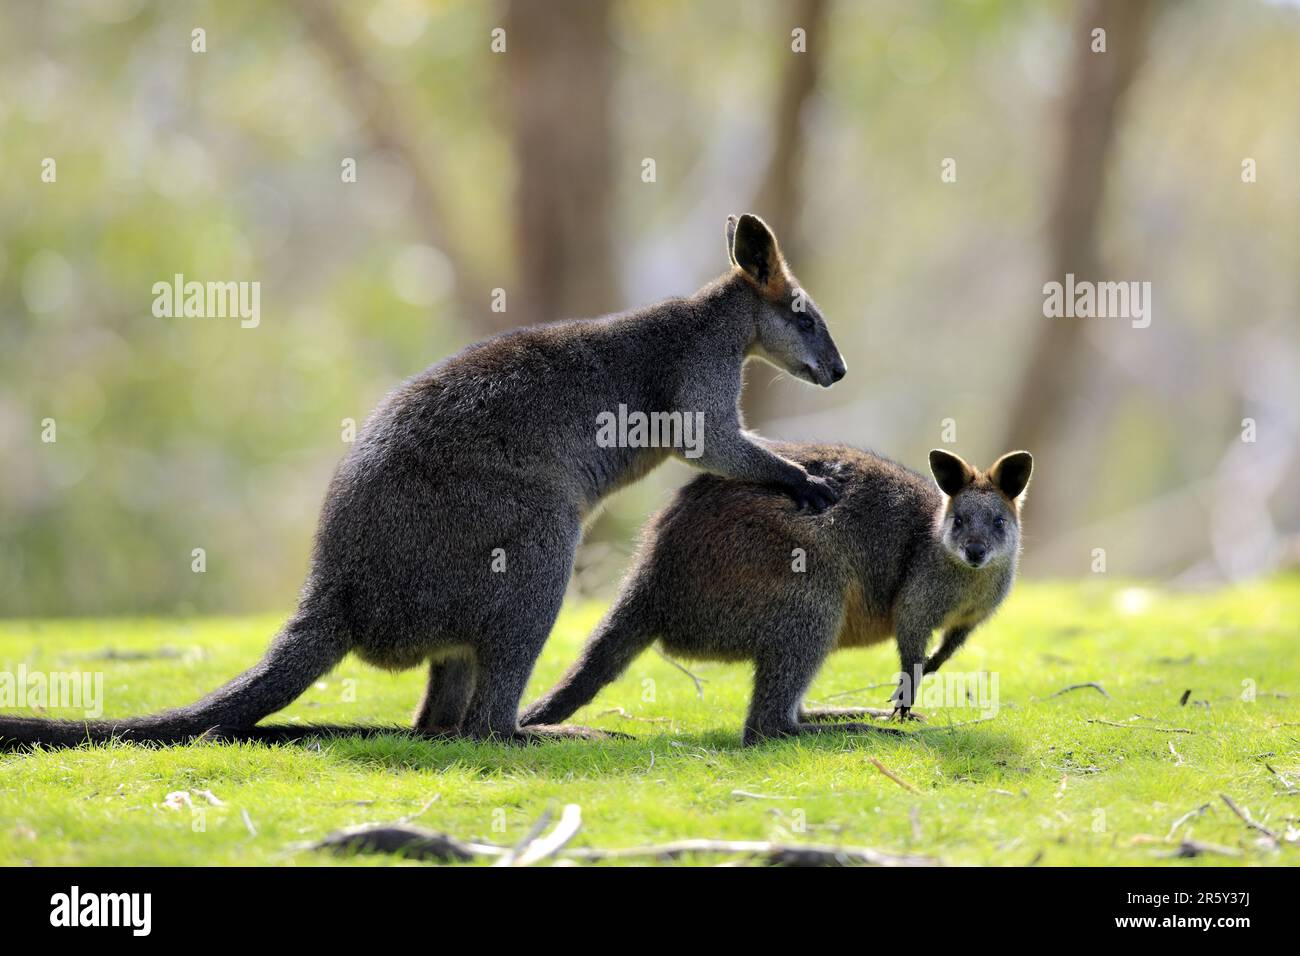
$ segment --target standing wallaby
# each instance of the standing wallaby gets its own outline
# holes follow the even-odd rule
[[[821,725],[807,721],[872,715],[868,709],[802,710],[800,704],[806,690],[831,650],[875,644],[895,635],[904,675],[894,696],[895,716],[907,718],[922,676],[938,669],[998,606],[1012,586],[1018,560],[1020,504],[1030,477],[1033,458],[1025,451],[1004,455],[986,472],[977,471],[953,453],[932,450],[929,464],[938,485],[895,463],[847,446],[771,443],[773,450],[837,484],[842,496],[833,508],[818,515],[799,514],[784,500],[755,484],[706,476],[696,478],[650,523],[641,549],[617,599],[570,670],[557,686],[523,713],[523,726],[561,721],[586,704],[656,638],[669,653],[688,658],[755,662],[754,690],[743,738],[746,744],[773,737],[830,730],[896,730],[872,724]],[[927,659],[926,648],[935,628],[942,631],[942,643]]]
[[[726,221],[731,272],[694,294],[628,313],[526,328],[480,342],[404,382],[382,401],[335,472],[323,505],[310,570],[295,612],[257,665],[195,704],[144,718],[82,722],[0,717],[0,746],[65,745],[112,739],[173,742],[201,735],[274,739],[276,728],[252,729],[258,721],[289,704],[350,652],[382,668],[401,669],[430,664],[428,687],[414,729],[428,733],[456,730],[473,738],[582,734],[582,727],[522,732],[517,723],[520,698],[563,600],[584,518],[610,493],[637,480],[673,453],[706,470],[779,487],[802,507],[818,511],[837,500],[832,485],[758,443],[743,430],[738,405],[745,359],[758,355],[801,379],[829,388],[846,370],[821,314],[789,271],[772,233],[758,217],[747,215]],[[599,441],[600,422],[627,409],[679,426],[688,418],[703,425],[702,440],[689,450],[641,440]]]

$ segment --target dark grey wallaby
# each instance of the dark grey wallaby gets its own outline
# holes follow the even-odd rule
[[[830,651],[896,639],[903,677],[894,696],[895,716],[907,718],[921,677],[938,669],[1005,598],[1014,580],[1020,544],[1020,502],[1031,475],[1032,457],[1025,451],[1004,455],[986,472],[977,471],[956,455],[937,449],[929,454],[935,482],[886,459],[845,446],[771,443],[774,451],[837,484],[842,496],[834,508],[815,515],[798,513],[787,501],[752,483],[702,476],[689,483],[651,523],[618,597],[573,666],[555,688],[523,712],[523,726],[563,721],[591,700],[657,638],[668,653],[686,658],[755,662],[754,690],[743,738],[746,745],[767,738],[826,731],[898,730],[870,723],[819,724],[811,721],[871,716],[877,712],[862,708],[802,709],[802,697]],[[942,631],[942,641],[932,655],[925,655],[933,630]]]
[[[194,704],[149,717],[85,722],[0,717],[0,747],[76,744],[113,738],[171,743],[206,734],[225,738],[292,739],[312,729],[253,726],[293,701],[350,652],[379,667],[401,669],[430,664],[428,687],[414,729],[429,733],[456,730],[473,738],[581,734],[582,728],[520,731],[517,720],[520,697],[561,605],[585,517],[610,493],[639,479],[681,447],[605,447],[596,441],[598,416],[616,411],[703,413],[702,454],[684,459],[710,472],[777,486],[802,507],[819,511],[837,499],[830,483],[757,443],[743,428],[738,408],[744,360],[756,355],[809,382],[829,388],[846,370],[821,314],[792,277],[770,230],[758,217],[729,217],[726,232],[731,271],[692,295],[623,314],[524,328],[478,343],[402,383],[380,403],[336,471],[323,504],[309,573],[297,608],[259,664]]]

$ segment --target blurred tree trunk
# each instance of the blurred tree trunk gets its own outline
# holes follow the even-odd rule
[[[518,180],[515,236],[519,271],[517,287],[508,293],[508,326],[604,313],[621,307],[612,249],[612,121],[610,103],[613,58],[609,36],[610,0],[512,0],[505,15],[508,49],[503,57],[505,93],[511,114]]]
[[[431,144],[416,133],[423,125],[412,119],[414,112],[403,107],[397,92],[383,82],[370,65],[362,47],[354,38],[332,0],[298,0],[297,8],[321,52],[338,76],[340,92],[351,100],[357,118],[373,149],[393,155],[406,167],[412,179],[412,219],[427,243],[441,250],[453,267],[458,308],[466,321],[479,328],[492,326],[494,315],[488,310],[489,283],[477,273],[446,227],[436,159]]]
[[[1063,106],[1060,151],[1049,219],[1050,279],[1063,282],[1067,272],[1079,280],[1098,281],[1097,225],[1105,194],[1106,166],[1115,134],[1120,106],[1144,59],[1148,30],[1157,0],[1083,0],[1071,35],[1075,52],[1071,83]],[[1079,419],[1072,412],[1083,391],[1083,372],[1087,359],[1102,360],[1086,341],[1087,320],[1039,318],[1041,332],[1029,352],[1021,382],[1012,399],[1002,449],[1026,448],[1054,463],[1053,469],[1064,475],[1068,466],[1052,449],[1064,454],[1068,442],[1073,468],[1086,468],[1073,426]],[[1034,504],[1034,536],[1050,539],[1060,526],[1072,495],[1077,500],[1080,483],[1063,480],[1041,483],[1030,499]],[[1092,31],[1099,27],[1106,30],[1106,52],[1092,52]]]
[[[781,247],[797,275],[804,245],[799,229],[804,148],[803,113],[815,92],[819,69],[829,37],[823,29],[828,3],[824,0],[796,0],[790,11],[788,27],[783,35],[785,65],[775,114],[773,148],[762,184],[752,209],[748,210],[762,217],[774,231]],[[757,427],[777,416],[779,394],[773,383],[783,374],[765,363],[753,362],[747,366],[744,408],[747,425]],[[789,32],[797,26],[806,30],[807,46],[805,53],[795,53],[790,48]]]

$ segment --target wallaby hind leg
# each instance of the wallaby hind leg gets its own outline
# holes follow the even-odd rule
[[[617,678],[654,639],[654,628],[648,618],[643,602],[635,594],[622,596],[608,612],[584,647],[578,659],[554,687],[525,710],[520,719],[521,726],[557,723],[567,719],[576,711],[590,702],[602,688]]]
[[[445,658],[431,661],[428,682],[425,693],[414,720],[414,730],[425,735],[439,736],[455,732],[463,722],[475,685],[474,661],[470,656]]]
[[[535,724],[524,728],[519,727],[519,703],[542,645],[550,630],[549,626],[543,629],[500,633],[490,645],[479,652],[475,689],[460,729],[461,734],[477,739],[499,739],[515,742],[530,742],[552,738],[598,739],[621,736],[585,727]]]
[[[559,612],[570,574],[581,525],[575,519],[570,534],[564,535],[552,526],[537,526],[535,536],[517,541],[513,547],[506,549],[510,563],[505,574],[493,574],[494,584],[504,589],[494,602],[498,619],[489,632],[480,636],[475,648],[475,686],[459,730],[461,734],[479,740],[494,738],[520,742],[563,736],[587,738],[610,736],[587,728],[550,727],[521,730],[518,723],[520,701],[538,657]]]
[[[756,661],[753,695],[743,734],[743,743],[747,746],[769,739],[803,734],[873,732],[899,734],[898,729],[862,723],[820,724],[801,721],[797,715],[801,699],[828,654],[833,642],[833,623],[813,614],[788,617],[778,625],[783,633],[775,634],[765,643]]]

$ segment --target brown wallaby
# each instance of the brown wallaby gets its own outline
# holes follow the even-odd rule
[[[830,651],[896,639],[903,677],[893,699],[896,717],[907,718],[922,676],[937,670],[1006,597],[1015,576],[1020,544],[1019,513],[1032,468],[1032,456],[1022,451],[1005,455],[983,473],[949,452],[935,449],[929,456],[935,483],[891,461],[845,446],[772,443],[773,450],[837,484],[842,495],[835,507],[816,515],[797,513],[788,502],[753,483],[702,476],[689,483],[649,525],[642,546],[616,600],[572,667],[554,689],[524,711],[523,726],[563,721],[621,673],[641,651],[658,638],[668,653],[688,658],[755,662],[754,691],[742,738],[747,745],[771,737],[826,731],[897,730],[868,723],[825,725],[809,721],[873,715],[869,709],[801,710],[802,697]],[[942,644],[927,658],[927,646],[935,629],[942,631]]]
[[[744,360],[758,355],[801,379],[827,387],[845,375],[845,365],[818,310],[790,273],[770,229],[756,216],[729,217],[726,232],[732,270],[692,296],[613,316],[524,328],[471,346],[399,385],[372,414],[332,478],[322,510],[310,569],[297,609],[256,666],[194,704],[149,717],[85,722],[0,717],[0,746],[64,745],[112,739],[170,742],[206,735],[226,738],[291,739],[313,728],[253,728],[257,722],[292,702],[348,653],[390,670],[429,664],[428,686],[414,729],[431,734],[450,728],[473,738],[584,734],[583,728],[520,731],[519,700],[561,605],[584,520],[604,497],[641,477],[672,454],[712,472],[778,487],[802,507],[819,511],[837,500],[832,485],[762,445],[744,431],[738,408]],[[643,430],[600,436],[603,424],[629,409],[669,426],[669,441],[648,440]],[[693,448],[674,447],[685,418],[701,423],[702,433]],[[347,728],[314,728],[318,732],[358,732]]]

